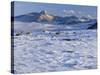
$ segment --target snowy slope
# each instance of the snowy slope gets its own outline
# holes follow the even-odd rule
[[[25,34],[17,36],[14,36],[14,72],[17,73],[21,73],[38,72],[47,72],[60,71],[75,70],[92,69],[96,69],[97,67],[97,38],[96,30],[69,30],[65,31],[60,31],[60,33],[55,33],[58,31],[50,31],[42,33],[35,35],[33,30],[33,33],[27,35]]]

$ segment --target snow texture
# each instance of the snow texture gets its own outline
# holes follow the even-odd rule
[[[40,72],[50,72],[59,71],[76,70],[95,69],[97,68],[97,31],[95,30],[65,30],[61,31],[53,30],[42,32],[41,30],[39,31],[35,31],[31,29],[30,30],[33,31],[29,34],[22,34],[17,36],[13,36],[14,38],[14,45],[12,45],[14,48],[14,73],[23,73]],[[41,26],[40,24],[39,28]],[[21,28],[23,29],[22,26]],[[27,29],[27,27],[25,28]]]

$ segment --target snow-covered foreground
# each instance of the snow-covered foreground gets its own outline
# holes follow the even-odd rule
[[[17,36],[14,36],[14,72],[17,73],[23,73],[40,72],[47,72],[60,71],[75,70],[92,69],[96,69],[97,67],[97,33],[96,35],[97,31],[95,30],[71,30],[67,31],[61,31],[60,33],[56,33],[56,31],[46,32],[48,33],[42,34],[34,35],[34,33],[30,34],[25,34]]]

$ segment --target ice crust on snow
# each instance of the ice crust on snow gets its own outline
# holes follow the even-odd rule
[[[14,36],[14,72],[17,73],[22,73],[39,72],[48,72],[59,71],[76,70],[92,69],[96,69],[97,67],[97,34],[96,35],[97,31],[95,30],[70,30],[68,31],[60,31],[59,34],[54,34],[57,32],[55,31],[45,32],[42,34],[43,33],[34,34],[34,32],[28,35],[25,34],[17,36]]]

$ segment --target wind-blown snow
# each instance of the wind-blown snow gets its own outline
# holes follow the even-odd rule
[[[25,34],[17,36],[14,36],[14,72],[17,73],[21,73],[38,72],[47,72],[60,71],[75,70],[92,69],[96,69],[97,67],[97,37],[96,30],[69,30],[67,31],[60,31],[59,33],[56,31],[52,31],[44,32],[36,34],[34,34],[34,30],[32,34]]]

